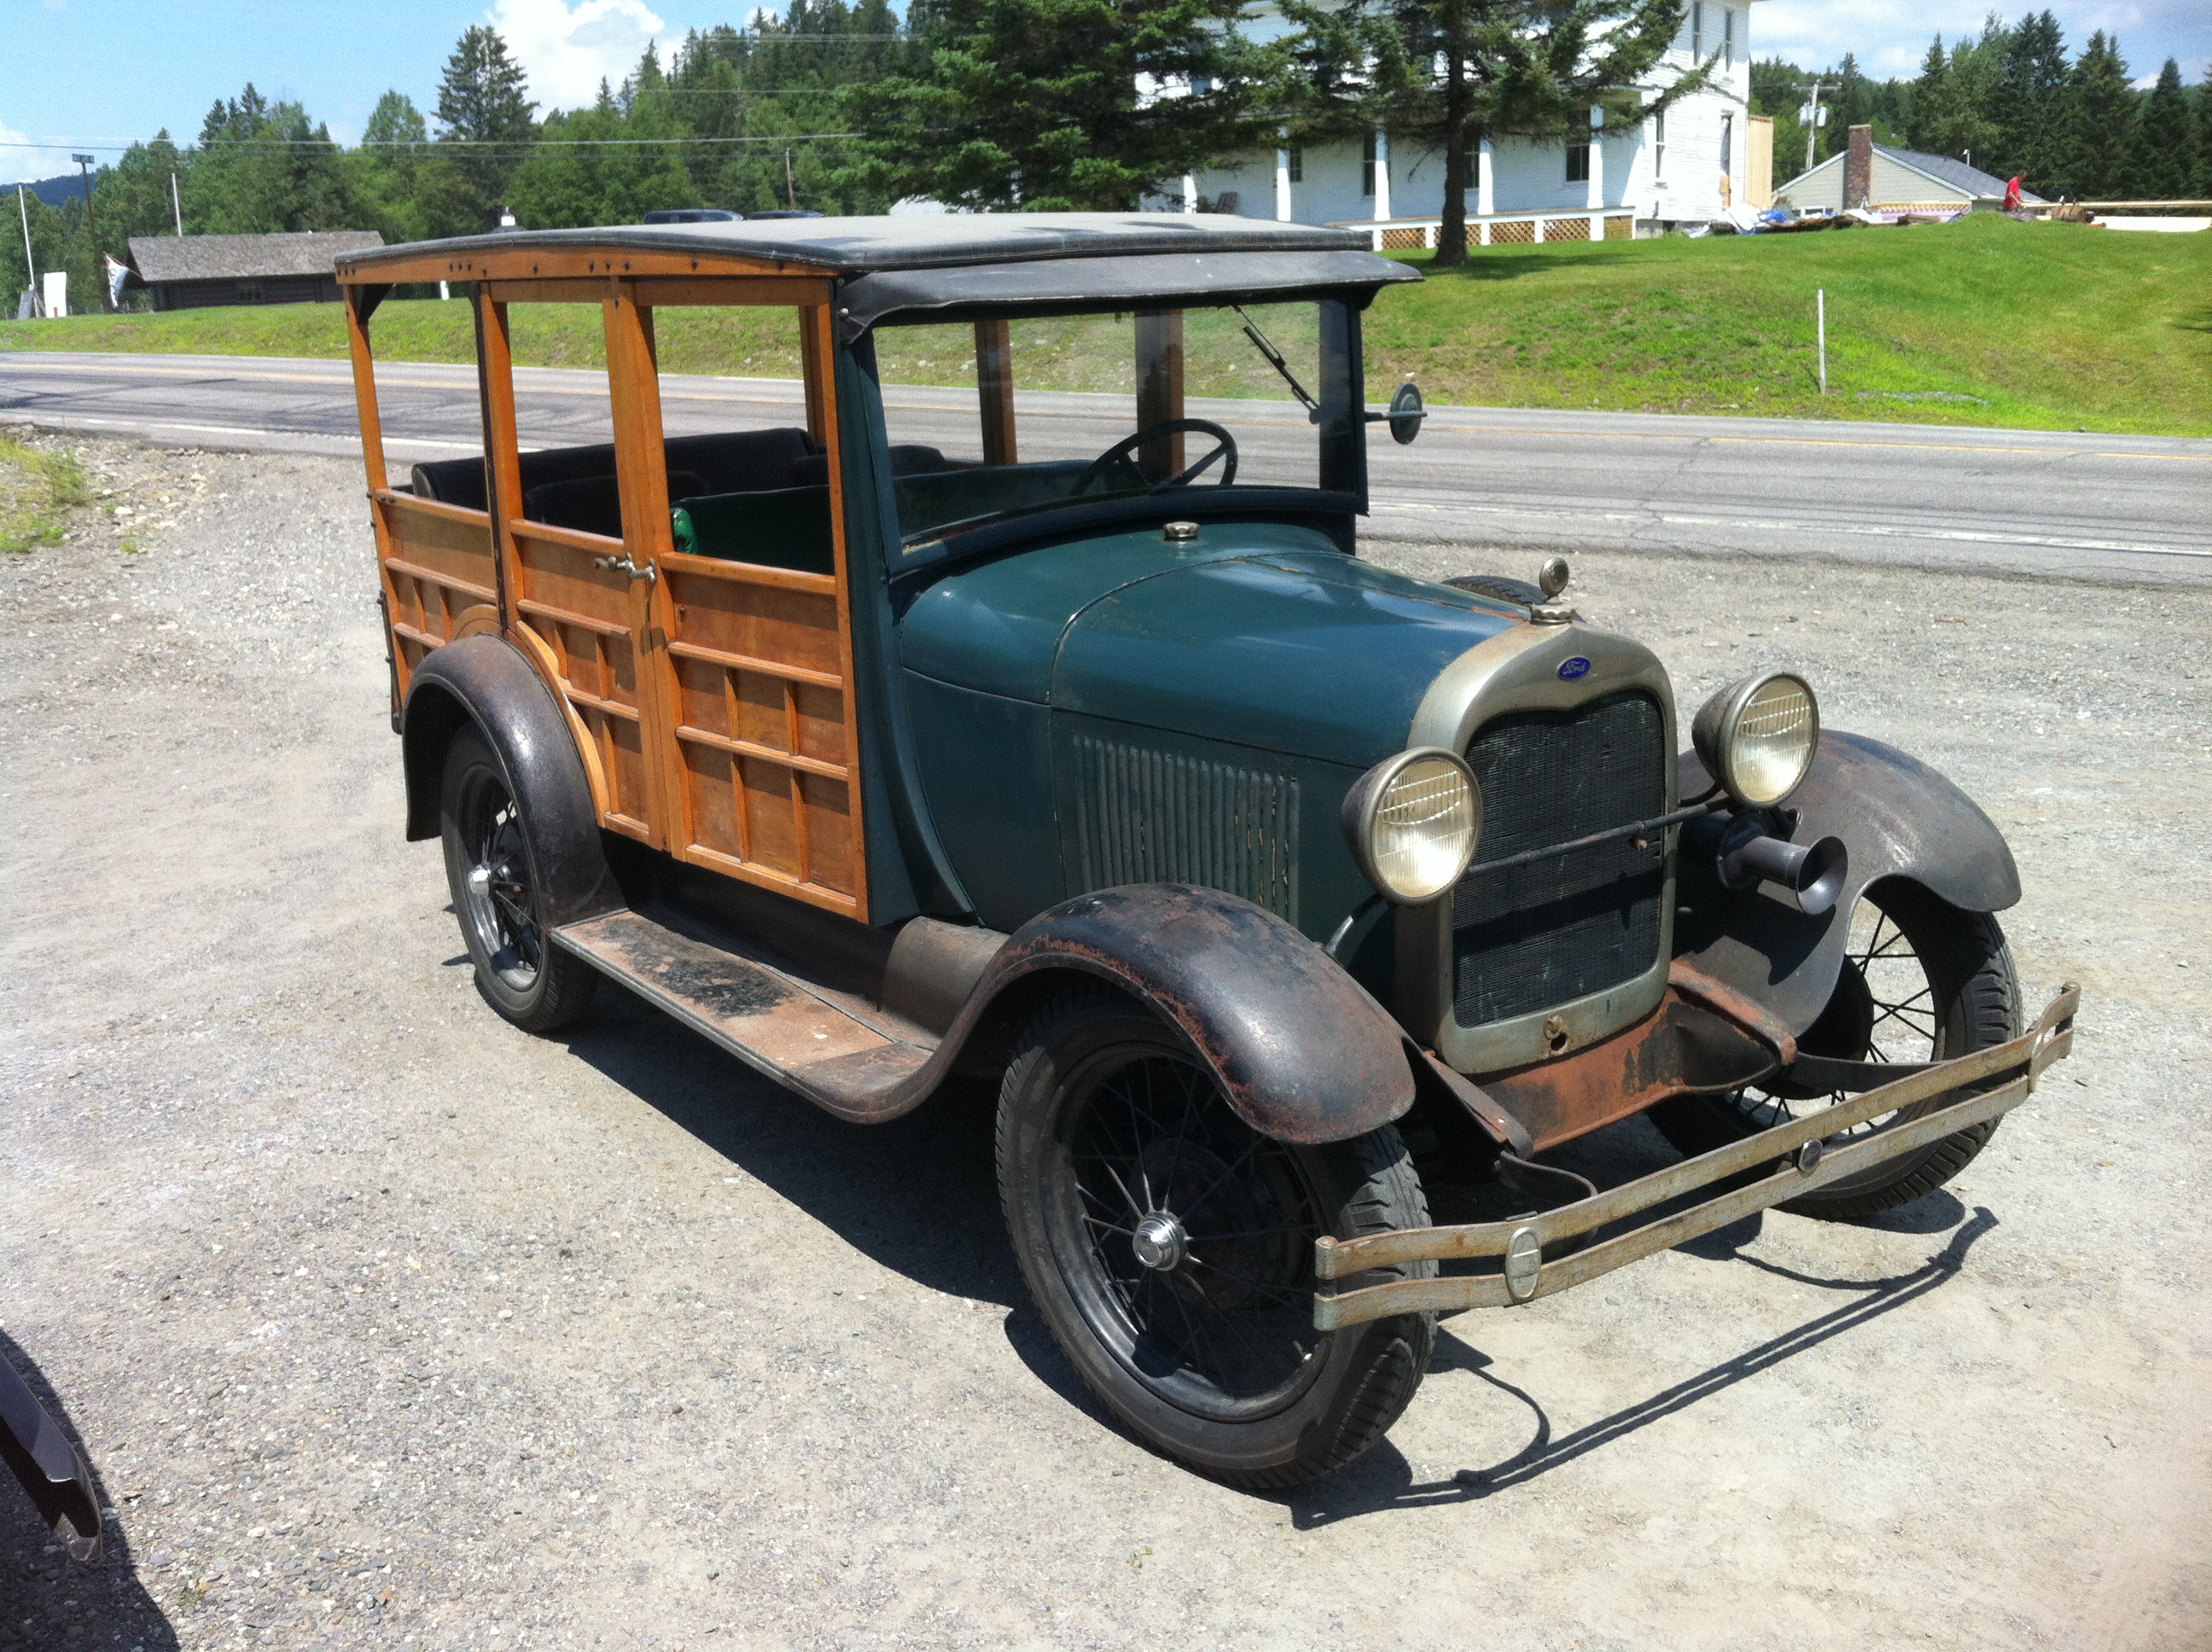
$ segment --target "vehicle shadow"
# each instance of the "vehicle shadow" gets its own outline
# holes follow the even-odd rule
[[[631,993],[607,986],[599,993],[590,1019],[563,1036],[572,1053],[875,1261],[934,1291],[1011,1307],[1028,1303],[1001,1224],[994,1169],[994,1093],[988,1085],[957,1079],[917,1112],[881,1125],[857,1126],[838,1120],[763,1076]]]
[[[1759,1218],[1750,1218],[1682,1248],[1708,1258],[1743,1262],[1817,1288],[1855,1293],[1856,1298],[1566,1435],[1555,1436],[1551,1418],[1538,1398],[1496,1373],[1488,1355],[1442,1327],[1430,1371],[1466,1370],[1530,1412],[1532,1436],[1517,1453],[1495,1464],[1459,1470],[1447,1481],[1416,1482],[1407,1460],[1385,1442],[1343,1474],[1321,1485],[1281,1497],[1299,1530],[1329,1525],[1361,1515],[1480,1500],[1522,1485],[1933,1292],[1962,1270],[1972,1246],[1998,1224],[1992,1212],[1978,1207],[1933,1257],[1908,1272],[1874,1280],[1821,1278],[1740,1254],[1740,1247],[1758,1236]],[[1950,1199],[1950,1208],[1964,1215],[1964,1207]]]
[[[988,1084],[958,1079],[912,1115],[868,1127],[836,1120],[762,1076],[631,993],[606,988],[588,1020],[565,1036],[570,1052],[877,1263],[935,1292],[1011,1309],[1004,1331],[1017,1357],[1064,1401],[1108,1426],[1118,1426],[1054,1344],[1022,1281],[1001,1225],[994,1163],[994,1090]],[[1301,1528],[1328,1524],[1357,1515],[1483,1497],[1524,1483],[1928,1293],[1959,1271],[1972,1244],[1996,1224],[1989,1212],[1966,1212],[1951,1195],[1941,1193],[1869,1224],[1905,1234],[1955,1230],[1942,1250],[1914,1272],[1880,1280],[1814,1278],[1743,1252],[1763,1229],[1758,1214],[1680,1247],[1702,1260],[1744,1264],[1856,1298],[1596,1423],[1557,1439],[1540,1400],[1492,1372],[1489,1357],[1443,1327],[1431,1370],[1467,1370],[1530,1411],[1531,1441],[1510,1459],[1435,1484],[1414,1484],[1409,1464],[1386,1440],[1338,1478],[1299,1492],[1258,1494],[1286,1504]],[[1545,1157],[1606,1187],[1632,1179],[1675,1157],[1646,1121],[1633,1119]]]
[[[129,1532],[117,1515],[97,1456],[86,1446],[63,1400],[31,1357],[6,1332],[0,1332],[0,1357],[10,1364],[86,1460],[104,1515],[105,1558],[87,1566],[70,1560],[12,1475],[0,1468],[0,1652],[46,1652],[66,1646],[118,1647],[151,1652],[173,1652],[179,1643],[168,1619],[137,1577]]]
[[[1068,1405],[1110,1426],[1110,1416],[1060,1352],[1026,1291],[1005,1235],[995,1175],[995,1087],[957,1076],[916,1113],[881,1125],[856,1126],[835,1118],[754,1071],[631,993],[604,987],[588,1020],[566,1036],[571,1052],[874,1261],[935,1292],[1010,1309],[1003,1327],[1010,1346],[1035,1376]]]

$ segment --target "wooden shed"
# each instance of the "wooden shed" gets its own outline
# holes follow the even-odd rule
[[[373,230],[226,235],[133,237],[128,241],[135,282],[152,292],[155,309],[162,311],[217,306],[337,301],[341,296],[333,270],[336,258],[383,246],[382,236]]]

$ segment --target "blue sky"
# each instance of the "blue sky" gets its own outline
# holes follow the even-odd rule
[[[296,0],[6,0],[0,48],[0,183],[67,171],[72,146],[97,152],[165,126],[179,139],[195,137],[210,103],[252,81],[264,94],[300,100],[342,140],[354,139],[380,94],[397,87],[429,112],[440,70],[456,38],[472,22],[497,26],[530,73],[533,94],[549,106],[586,102],[602,75],[618,80],[651,40],[677,40],[689,28],[739,20],[753,9],[739,0],[380,0],[346,7]],[[1763,0],[1753,9],[1753,50],[1812,65],[1834,62],[1848,49],[1876,76],[1915,73],[1930,34],[1976,31],[1990,0]],[[2123,0],[2121,3],[2054,3],[2073,49],[2095,27],[2118,32],[2133,70],[2146,77],[2172,54],[2193,83],[2212,58],[2212,4],[2206,0]]]

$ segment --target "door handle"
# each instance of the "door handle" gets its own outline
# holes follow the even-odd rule
[[[592,558],[592,566],[600,570],[624,572],[632,580],[643,580],[649,583],[656,580],[658,576],[657,566],[649,561],[645,567],[640,568],[635,562],[627,550],[619,556],[602,556]]]

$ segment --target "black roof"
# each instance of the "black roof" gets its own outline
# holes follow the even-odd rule
[[[1368,247],[1370,231],[1308,226],[1219,214],[947,213],[524,230],[389,247],[346,259],[349,269],[371,272],[381,263],[422,257],[428,251],[456,254],[522,248],[592,247],[647,252],[743,254],[853,274],[1048,259],[1158,253],[1351,250]]]
[[[1301,225],[1226,215],[950,213],[606,227],[505,233],[382,249],[343,260],[349,280],[433,250],[440,255],[562,247],[637,252],[740,254],[831,272],[842,277],[836,301],[839,323],[849,338],[894,315],[950,320],[1013,310],[1050,314],[1106,304],[1134,308],[1152,305],[1224,304],[1328,291],[1370,294],[1382,285],[1422,279],[1417,270],[1369,252],[1370,231]]]

